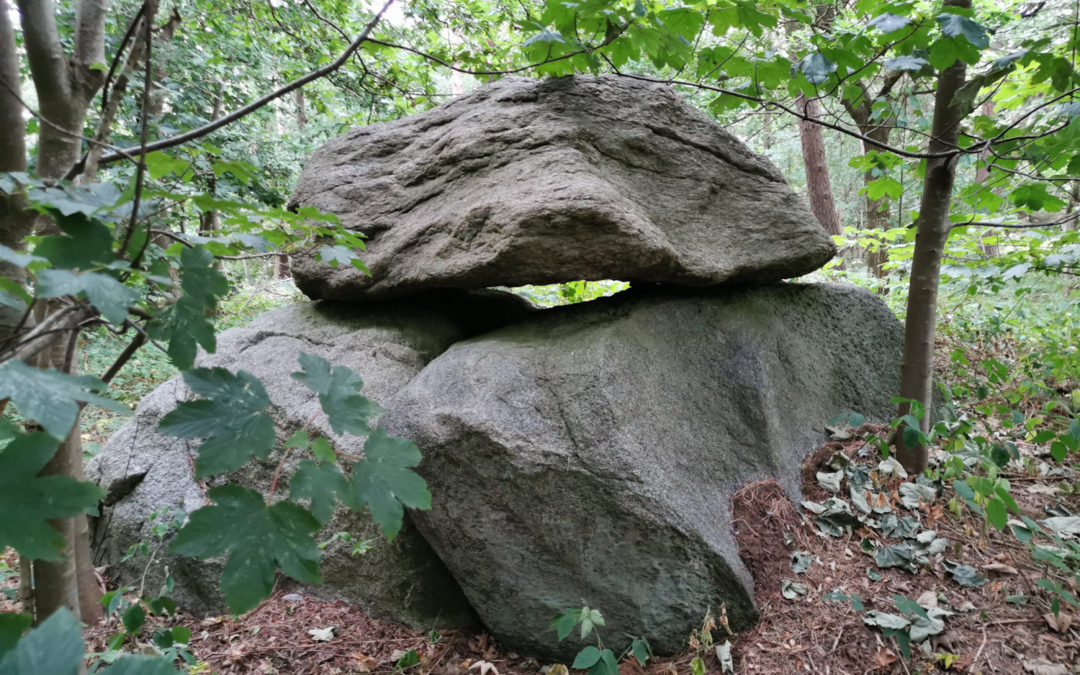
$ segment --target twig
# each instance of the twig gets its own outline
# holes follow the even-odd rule
[[[361,33],[339,56],[336,60],[325,66],[309,73],[267,94],[253,102],[231,113],[188,132],[156,141],[143,146],[130,148],[102,157],[99,163],[103,165],[128,157],[133,153],[143,154],[177,146],[207,135],[244,117],[277,99],[295,90],[340,68],[361,45],[368,40],[371,32],[395,0],[388,0],[367,24]]]

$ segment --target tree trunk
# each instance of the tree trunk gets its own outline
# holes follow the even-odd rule
[[[55,22],[53,3],[30,0],[18,0],[25,47],[42,115],[38,143],[38,175],[47,179],[61,179],[78,160],[82,147],[81,137],[89,104],[104,79],[104,38],[107,4],[106,0],[83,0],[79,3],[73,52],[70,58],[63,50]],[[36,620],[41,621],[63,606],[67,606],[86,623],[94,623],[102,618],[103,610],[98,601],[100,595],[90,560],[86,516],[82,516],[53,523],[65,536],[67,544],[63,560],[54,562],[34,561]],[[41,474],[81,477],[83,461],[79,427],[78,422]],[[71,354],[76,336],[72,335],[69,343],[61,342],[54,348],[43,352],[37,366],[71,370],[76,360]],[[45,220],[39,227],[47,231],[55,229],[55,224]]]
[[[990,160],[990,152],[989,148],[984,148],[979,154],[975,180],[976,185],[981,186],[990,179],[990,172],[988,164]],[[997,257],[1000,253],[998,244],[989,244],[982,242],[985,232],[980,237],[980,247],[984,255],[988,257]],[[983,103],[982,110],[983,114],[989,116],[993,116],[994,112],[994,104],[992,100],[988,100]]]
[[[950,227],[949,215],[956,174],[957,155],[927,159],[909,287],[901,379],[900,397],[920,402],[926,408],[920,426],[925,433],[929,429],[933,384],[933,361],[936,327],[936,301],[944,249]],[[928,153],[947,153],[956,147],[963,112],[952,104],[955,94],[965,82],[966,64],[960,60],[939,73],[936,91],[934,111]],[[921,443],[910,447],[904,441],[903,424],[893,438],[897,459],[910,474],[920,473],[926,469],[928,461],[928,448]],[[946,0],[946,6],[969,8],[972,0]],[[906,402],[899,405],[899,415],[911,413],[912,405]]]
[[[10,21],[11,13],[6,0],[0,0],[0,172],[26,171],[25,123],[21,104],[10,92],[20,92],[19,67],[13,27]],[[5,195],[0,195],[0,244],[15,250],[21,250],[23,240],[30,232],[33,220],[16,200]],[[10,338],[25,312],[3,304],[0,308],[0,344]],[[20,284],[25,281],[23,269],[0,260],[0,277],[8,278]]]
[[[798,125],[805,168],[808,194],[812,212],[818,219],[827,233],[831,235],[840,235],[842,231],[841,222],[835,204],[826,156],[825,145],[821,126],[809,120],[800,119]],[[808,99],[800,95],[796,102],[798,110],[812,119],[816,119],[821,110],[817,99]]]

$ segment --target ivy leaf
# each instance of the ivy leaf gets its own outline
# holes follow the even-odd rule
[[[179,532],[170,548],[172,552],[204,559],[228,553],[228,558],[221,577],[221,587],[231,611],[239,614],[249,610],[269,595],[273,587],[275,570],[279,565],[285,574],[302,583],[321,583],[318,570],[320,551],[312,536],[321,526],[310,513],[294,503],[283,501],[267,507],[260,493],[232,484],[210,489],[208,495],[215,503],[192,512],[188,523]]]
[[[39,626],[22,637],[11,651],[0,662],[0,675],[74,675],[78,672],[82,663],[85,647],[79,623],[67,608],[62,608],[55,612]]]
[[[315,355],[303,353],[298,357],[303,372],[292,373],[293,378],[303,382],[314,392],[318,394],[319,400],[334,432],[340,434],[349,433],[362,436],[372,432],[368,420],[382,412],[382,408],[373,401],[357,393],[362,386],[362,380],[354,371],[343,366],[332,367],[326,360]]]
[[[0,451],[0,511],[4,516],[0,521],[0,550],[10,545],[27,558],[54,560],[61,558],[65,543],[63,536],[49,525],[49,519],[73,517],[92,507],[105,495],[105,491],[91,482],[80,482],[69,476],[36,476],[56,452],[59,441],[45,433],[39,432],[29,435],[19,434]]]
[[[392,540],[401,529],[403,517],[403,507],[425,510],[430,508],[431,496],[423,479],[410,468],[419,465],[422,457],[419,449],[411,442],[405,439],[388,437],[383,429],[375,429],[365,444],[365,457],[353,466],[349,497],[345,504],[354,510],[366,505],[387,538]]]
[[[129,307],[139,300],[138,293],[111,276],[103,273],[88,273],[78,274],[67,270],[55,269],[42,269],[36,275],[38,296],[45,298],[55,298],[69,295],[74,296],[84,293],[88,299],[111,324],[121,325],[127,317]]]
[[[963,36],[970,44],[979,49],[986,49],[989,45],[989,32],[984,26],[966,17],[952,13],[942,13],[936,17],[943,34],[952,38]]]
[[[901,29],[910,24],[911,20],[907,17],[891,13],[884,13],[877,16],[870,21],[868,25],[885,33],[891,33]]]
[[[26,630],[30,628],[32,621],[32,617],[26,614],[8,613],[0,613],[0,662],[11,650],[19,640],[21,636]]]
[[[100,406],[121,414],[130,414],[130,410],[116,402],[96,394],[107,386],[99,379],[89,375],[75,376],[53,370],[43,370],[32,367],[19,360],[13,359],[0,364],[0,399],[10,398],[24,418],[37,421],[48,433],[57,439],[64,439],[76,420],[80,401]]]
[[[167,352],[179,369],[186,370],[193,365],[199,346],[212,353],[216,348],[215,328],[208,315],[215,308],[217,300],[229,291],[228,281],[222,273],[212,267],[214,257],[202,247],[185,247],[181,252],[181,288],[183,293],[178,301],[172,304],[164,314],[149,324],[148,331],[152,338],[168,341]]]
[[[896,544],[879,549],[874,556],[875,561],[879,568],[899,567],[907,570],[913,573],[917,572],[917,566],[915,560],[915,554],[910,544]]]
[[[296,472],[290,482],[290,499],[311,499],[311,513],[320,524],[326,524],[332,516],[339,496],[347,493],[348,483],[336,465],[324,462],[318,463],[308,460],[303,460],[299,464]]]
[[[251,454],[263,459],[274,449],[276,442],[274,423],[264,412],[270,401],[261,382],[248,372],[240,371],[235,375],[222,368],[207,369],[199,368],[183,373],[184,380],[195,393],[207,398],[200,400],[183,402],[161,419],[158,429],[164,434],[181,438],[206,438],[199,448],[199,454],[195,464],[196,476],[201,478],[211,475],[233,471],[241,467]]]
[[[964,586],[975,588],[982,586],[987,582],[987,578],[979,574],[973,567],[945,560],[943,564],[956,582]]]
[[[813,85],[817,85],[821,84],[827,80],[829,75],[837,70],[837,65],[820,53],[814,53],[806,56],[798,63],[797,67],[798,71],[803,73],[808,81]]]

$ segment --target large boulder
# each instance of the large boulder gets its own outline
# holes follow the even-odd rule
[[[337,215],[346,228],[368,236],[368,251],[363,256],[371,276],[343,264],[333,268],[309,255],[293,259],[293,273],[299,287],[311,297],[350,300],[403,295],[430,288],[474,288],[603,279],[662,282],[699,287],[726,282],[766,282],[803,275],[823,265],[836,249],[802,199],[794,193],[774,166],[687,103],[669,87],[616,76],[575,76],[543,80],[509,78],[494,82],[422,114],[361,128],[326,143],[307,163],[290,201],[292,206],[312,206]]]
[[[363,395],[385,403],[430,361],[456,341],[525,316],[528,304],[512,295],[450,292],[396,302],[349,306],[332,303],[307,303],[292,305],[261,316],[245,328],[229,330],[219,336],[216,354],[200,356],[198,366],[248,370],[262,380],[271,400],[271,414],[279,426],[279,441],[303,426],[330,439],[339,451],[362,455],[362,438],[334,435],[314,393],[289,375],[300,369],[296,358],[303,351],[355,370],[364,379]],[[122,584],[145,585],[146,592],[157,592],[167,567],[176,584],[172,595],[184,610],[201,615],[226,610],[218,585],[223,559],[205,561],[169,554],[153,532],[154,525],[163,525],[161,516],[151,523],[151,515],[164,509],[180,510],[180,518],[206,504],[206,489],[225,480],[196,481],[192,471],[197,443],[156,433],[159,419],[193,394],[178,377],[159,387],[142,401],[132,421],[115,434],[88,467],[88,476],[109,490],[93,532],[98,560],[110,563],[110,572]],[[315,594],[356,603],[374,615],[420,627],[469,625],[475,618],[459,587],[417,531],[407,523],[392,543],[382,538],[369,515],[340,509],[320,536],[327,540],[335,532],[348,532],[356,540],[370,539],[375,546],[362,556],[351,556],[349,544],[339,541],[326,548],[321,570],[326,584],[308,589]],[[284,452],[279,448],[265,461],[253,460],[228,479],[266,493]],[[124,559],[129,547],[145,541],[153,554]],[[298,459],[290,457],[282,474],[284,486]],[[278,487],[278,499],[288,494]]]
[[[582,645],[571,640],[559,645],[547,625],[558,612],[584,603],[604,612],[604,641],[621,648],[629,635],[645,637],[659,653],[677,652],[708,609],[724,608],[735,631],[749,627],[755,619],[751,578],[738,557],[730,513],[732,492],[750,480],[771,476],[797,498],[801,461],[824,440],[826,419],[848,409],[882,421],[890,416],[899,377],[902,327],[877,297],[859,289],[827,285],[778,284],[757,288],[688,290],[640,287],[604,300],[536,313],[524,321],[457,344],[433,361],[391,400],[382,424],[392,433],[413,439],[425,453],[420,469],[433,494],[432,510],[412,513],[412,520],[448,567],[483,622],[504,644],[529,653],[568,659]]]

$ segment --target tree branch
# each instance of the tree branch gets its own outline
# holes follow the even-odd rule
[[[334,62],[307,74],[231,113],[188,132],[153,142],[143,146],[126,148],[122,151],[129,155],[153,152],[177,146],[205,136],[246,116],[273,101],[295,90],[340,68],[359,47],[368,39],[372,30],[395,0],[388,0],[367,24],[361,33],[342,53]],[[99,164],[108,164],[125,158],[124,154],[118,152],[101,157]]]

